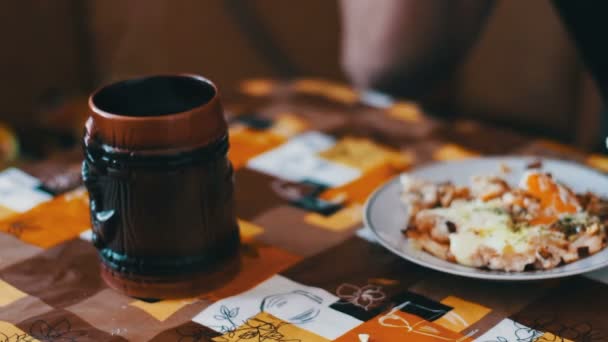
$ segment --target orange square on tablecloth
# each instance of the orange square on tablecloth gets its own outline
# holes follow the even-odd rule
[[[488,308],[476,303],[471,302],[452,296],[448,296],[440,302],[451,307],[454,308],[440,318],[434,321],[434,323],[456,332],[462,331],[470,326],[492,311]]]
[[[266,131],[257,131],[241,126],[230,129],[230,147],[228,156],[235,170],[244,166],[252,158],[258,155],[282,144],[286,139],[285,137]]]
[[[251,96],[267,96],[272,93],[276,86],[276,81],[271,80],[267,79],[249,79],[241,82],[239,87],[241,92]]]
[[[323,94],[328,86],[329,82],[325,80],[319,79],[299,79],[294,81],[292,85],[293,89],[297,92],[301,93],[314,94]]]
[[[78,236],[84,231],[90,228],[90,219],[88,197],[86,190],[80,188],[57,197],[49,201],[43,203],[20,215],[16,215],[0,221],[0,231],[6,232],[15,236],[21,240],[44,248],[48,248]]]
[[[546,148],[560,153],[569,154],[574,154],[581,153],[581,151],[572,146],[567,145],[553,140],[545,139],[539,139],[537,140],[536,140],[540,145]]]
[[[366,172],[360,177],[353,181],[342,186],[324,191],[319,197],[325,200],[342,202],[346,204],[350,204],[355,203],[364,204],[370,194],[380,185],[405,170],[405,168],[395,168],[391,163],[384,163]]]
[[[239,272],[234,278],[223,284],[221,288],[212,291],[201,296],[215,301],[244,292],[265,280],[271,276],[278,273],[299,261],[301,257],[292,254],[279,248],[262,244],[251,244],[242,246],[241,255],[241,266]]]
[[[358,326],[334,341],[339,342],[346,342],[359,341],[358,335],[362,334],[366,334],[370,336],[370,342],[390,342],[397,341],[420,342],[435,342],[439,341],[456,342],[468,342],[473,340],[463,335],[449,330],[432,322],[429,322],[417,316],[402,312],[395,309],[387,313],[382,314]]]

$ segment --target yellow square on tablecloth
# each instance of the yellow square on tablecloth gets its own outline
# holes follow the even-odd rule
[[[391,116],[397,119],[408,122],[419,122],[422,117],[422,111],[420,107],[416,103],[412,102],[400,101],[396,102],[387,109],[387,113]]]
[[[40,341],[34,338],[12,324],[4,321],[0,321],[0,341],[6,341],[10,342],[14,341],[40,342]]]
[[[608,156],[597,154],[593,154],[586,158],[586,160],[587,164],[599,170],[604,172],[608,172]]]
[[[248,319],[243,325],[239,326],[236,330],[228,332],[221,336],[212,339],[213,341],[224,342],[247,342],[270,341],[290,341],[323,342],[329,342],[329,340],[294,325],[286,322],[268,313],[262,312]]]
[[[257,236],[263,233],[264,229],[263,228],[259,226],[244,220],[239,219],[238,222],[240,230],[240,235],[242,242],[249,242],[253,240],[255,236]]]
[[[479,156],[479,153],[467,149],[461,146],[454,144],[446,144],[437,149],[433,154],[433,159],[442,161],[455,160],[459,160]]]
[[[533,342],[573,342],[572,340],[566,339],[562,337],[559,337],[551,333],[547,332]]]
[[[8,305],[18,300],[27,296],[27,294],[23,292],[6,282],[0,279],[0,307]]]
[[[274,120],[273,125],[269,129],[270,132],[277,135],[282,137],[289,138],[294,136],[305,131],[310,125],[302,118],[295,114],[288,112],[283,112],[285,113],[278,114]]]
[[[129,304],[130,305],[141,309],[155,318],[160,321],[164,321],[180,309],[196,301],[196,299],[176,299],[172,300],[164,300],[157,302],[153,303],[137,300]]]
[[[322,96],[334,101],[347,104],[355,104],[359,99],[359,93],[346,85],[325,80],[319,79],[299,79],[293,83],[293,87],[296,92],[305,94]]]
[[[341,209],[332,215],[326,216],[314,212],[306,214],[304,218],[305,222],[311,225],[333,231],[342,231],[361,222],[362,218],[362,205],[356,203]]]
[[[364,172],[377,168],[385,164],[389,164],[398,169],[403,169],[411,164],[411,156],[398,151],[378,144],[366,138],[348,137],[344,137],[333,146],[326,150],[318,154],[325,159],[359,169]]]
[[[0,205],[0,220],[3,219],[13,216],[16,214],[18,214],[19,213],[15,211],[8,208],[4,206]]]

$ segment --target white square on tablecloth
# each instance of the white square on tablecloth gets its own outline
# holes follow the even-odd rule
[[[0,205],[17,212],[24,212],[34,207],[39,204],[47,201],[51,199],[51,195],[35,188],[42,183],[37,179],[16,168],[10,168],[0,172]]]
[[[309,132],[296,136],[285,143],[250,160],[247,165],[248,168],[283,179],[294,182],[309,180],[331,187],[335,187],[343,185],[361,176],[361,171],[355,168],[333,162],[320,157],[318,153],[328,149],[335,144],[335,140],[331,137],[318,132]]]
[[[263,311],[299,327],[331,340],[340,336],[364,322],[328,307],[338,301],[338,297],[320,288],[305,286],[280,275],[275,275],[251,289],[238,295],[223,299],[213,304],[194,317],[193,321],[208,327],[221,333],[225,333],[240,326],[250,318]]]
[[[495,326],[482,335],[475,339],[475,342],[502,341],[535,341],[544,334],[543,332],[530,328],[507,318],[501,321]]]

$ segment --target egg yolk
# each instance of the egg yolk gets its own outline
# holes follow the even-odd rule
[[[580,210],[580,206],[576,197],[570,190],[556,183],[548,173],[529,173],[523,183],[527,192],[532,196],[540,200],[540,204],[541,214],[530,222],[532,224],[550,224],[554,222],[563,214],[570,214],[575,213]]]

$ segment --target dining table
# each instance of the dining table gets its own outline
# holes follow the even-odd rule
[[[317,78],[282,80],[258,78],[244,80],[221,95],[229,125],[229,158],[234,168],[236,209],[241,239],[239,270],[194,298],[169,299],[131,298],[107,286],[101,278],[98,253],[91,243],[91,228],[88,196],[80,179],[81,150],[56,155],[49,159],[19,163],[0,172],[0,341],[222,341],[292,342],[351,341],[466,341],[499,342],[608,341],[608,269],[565,278],[533,281],[493,281],[450,275],[411,263],[383,248],[362,219],[366,201],[376,188],[402,173],[432,163],[485,156],[519,155],[568,160],[608,173],[608,155],[589,153],[550,139],[458,116],[442,117],[427,112],[422,105],[373,91],[359,91],[343,83]]]

